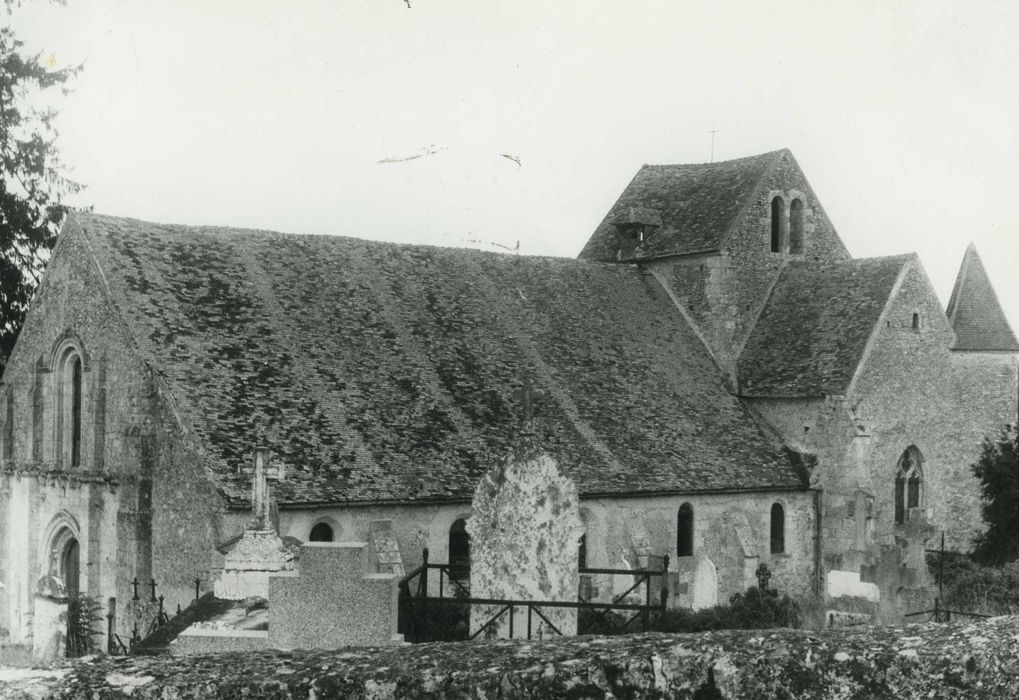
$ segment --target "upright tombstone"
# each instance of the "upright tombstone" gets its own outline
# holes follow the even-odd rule
[[[561,474],[554,459],[539,448],[530,436],[529,425],[531,396],[525,395],[526,417],[521,436],[503,463],[492,469],[477,485],[467,529],[471,539],[470,588],[472,597],[516,600],[577,601],[579,582],[577,541],[582,531],[577,490],[572,481]],[[549,622],[563,635],[576,635],[577,608],[538,607],[531,614],[531,636],[537,638],[556,636]],[[471,635],[485,626],[504,606],[473,605],[471,611]],[[510,614],[507,610],[479,636],[510,637]],[[527,605],[514,607],[513,638],[527,637],[528,611]]]
[[[241,537],[226,555],[222,574],[214,585],[215,597],[228,600],[241,600],[253,596],[267,599],[269,586],[268,579],[271,573],[293,569],[293,554],[287,550],[276,531],[271,519],[270,494],[267,479],[269,467],[269,450],[265,448],[256,448],[252,489],[252,516]]]

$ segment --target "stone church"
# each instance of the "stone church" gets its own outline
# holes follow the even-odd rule
[[[376,523],[388,523],[405,568],[416,566],[427,546],[433,561],[470,562],[465,524],[475,482],[506,453],[519,427],[521,388],[534,387],[537,439],[578,487],[582,504],[581,565],[643,566],[651,555],[669,555],[675,576],[672,604],[704,606],[746,589],[759,563],[768,564],[775,587],[798,596],[866,595],[892,615],[914,604],[928,583],[921,549],[943,530],[952,548],[967,549],[980,527],[978,486],[969,471],[984,438],[1014,427],[1017,409],[1017,344],[974,248],[967,250],[947,311],[941,306],[916,255],[853,259],[791,154],[785,150],[727,162],[641,167],[576,259],[543,258],[258,231],[174,226],[89,214],[68,217],[0,387],[0,623],[13,643],[30,638],[36,582],[48,574],[108,604],[132,599],[132,581],[156,581],[169,606],[192,599],[196,577],[202,589],[249,518],[252,456],[257,446],[270,449],[278,532],[291,540],[369,540]]]

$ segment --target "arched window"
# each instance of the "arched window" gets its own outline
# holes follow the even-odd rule
[[[583,533],[578,540],[578,568],[582,569],[587,568],[587,556],[586,533]]]
[[[804,208],[802,200],[798,199],[793,199],[790,206],[789,243],[789,252],[795,254],[803,254],[804,221]]]
[[[677,556],[683,557],[693,555],[694,517],[692,504],[684,503],[679,508],[677,519]]]
[[[82,392],[82,365],[80,356],[75,355],[71,364],[71,466],[76,467],[81,465],[81,414]]]
[[[460,580],[468,578],[470,573],[470,546],[469,535],[466,529],[466,523],[464,519],[458,519],[450,526],[448,544],[448,557],[450,577]]]
[[[895,482],[895,523],[904,524],[908,520],[909,509],[922,507],[923,497],[923,459],[918,449],[914,446],[910,446],[903,453],[899,460]]]
[[[60,355],[56,370],[59,385],[56,394],[56,437],[58,459],[60,463],[74,467],[82,466],[82,435],[83,369],[82,355],[74,345],[66,346]]]
[[[771,508],[770,539],[770,553],[775,554],[784,553],[784,531],[785,527],[784,516],[784,508],[780,503],[774,503]]]
[[[320,522],[313,526],[309,535],[309,541],[314,542],[332,542],[334,538],[333,528],[328,523]]]
[[[782,244],[782,217],[784,202],[782,196],[775,196],[771,202],[771,252],[781,252],[783,247]]]
[[[914,312],[912,315],[912,319],[911,324],[913,330],[919,330],[921,327],[921,318],[919,313]]]

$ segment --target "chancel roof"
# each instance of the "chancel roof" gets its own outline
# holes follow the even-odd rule
[[[956,334],[956,343],[952,349],[975,351],[1019,351],[1019,344],[1002,309],[974,245],[970,244],[966,251],[946,312]]]
[[[814,397],[843,394],[861,361],[868,341],[903,268],[914,256],[901,255],[885,257],[858,259],[825,264],[810,260],[790,262],[782,272],[738,359],[738,376],[741,395],[749,397]]]
[[[762,179],[787,151],[781,150],[760,155],[733,160],[704,164],[644,165],[629,184],[581,252],[580,258],[603,261],[642,260],[669,255],[717,250],[745,207],[754,195]],[[648,224],[643,240],[624,231],[636,223]]]
[[[636,267],[363,241],[350,238],[162,225],[89,214],[75,214],[107,279],[111,297],[142,355],[167,386],[187,427],[199,436],[213,478],[230,504],[246,502],[251,478],[242,472],[257,441],[266,443],[285,466],[285,479],[273,488],[281,504],[469,499],[478,479],[506,454],[520,424],[519,389],[529,380],[539,395],[535,427],[540,441],[586,494],[802,488],[802,482],[783,448],[725,388],[721,374],[665,293]]]

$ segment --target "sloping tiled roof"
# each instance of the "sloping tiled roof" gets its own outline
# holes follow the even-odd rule
[[[286,479],[273,490],[282,503],[467,499],[486,470],[503,458],[517,431],[519,410],[514,394],[528,377],[544,395],[537,427],[541,441],[585,494],[738,489],[799,488],[802,484],[781,445],[758,427],[745,407],[724,388],[720,373],[660,287],[633,267],[564,259],[516,257],[483,252],[370,242],[346,238],[162,225],[95,215],[76,215],[109,282],[111,293],[145,360],[162,375],[183,416],[203,442],[215,480],[230,503],[245,502],[251,478],[236,472],[249,462],[258,431],[286,466]]]
[[[838,395],[845,392],[861,359],[872,331],[877,323],[901,270],[914,255],[859,259],[828,264],[808,260],[791,262],[782,272],[738,360],[740,394],[750,397],[780,397]]]
[[[603,261],[636,260],[668,255],[718,249],[743,208],[754,194],[762,178],[786,151],[777,151],[761,155],[708,164],[643,165],[599,226],[580,254],[581,258]],[[621,246],[617,224],[633,223],[635,217],[640,218],[641,213],[655,215],[659,219],[642,222],[657,225],[642,244],[634,238],[624,243],[621,258],[616,256]]]
[[[977,351],[1019,351],[1019,345],[1003,311],[974,245],[970,244],[967,249],[947,308],[947,315],[958,338],[953,349]]]

